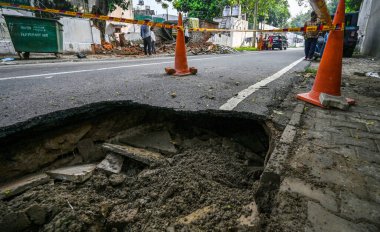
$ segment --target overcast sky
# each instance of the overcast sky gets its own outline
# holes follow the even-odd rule
[[[299,2],[296,0],[288,0],[289,6],[289,11],[291,15],[291,17],[295,17],[296,15],[300,13],[304,13],[308,11],[309,8],[310,10],[310,5],[307,3],[302,6],[299,6],[297,2]]]
[[[161,5],[156,2],[156,0],[144,0],[144,6],[137,6],[138,2],[138,0],[133,0],[133,4],[134,8],[139,7],[141,8],[139,9],[145,9],[145,6],[150,6],[151,10],[155,10],[156,14],[166,14],[166,10],[162,9]],[[306,8],[305,6],[301,6],[301,7],[298,5],[297,0],[288,0],[289,6],[290,6],[289,9],[291,16],[291,17],[295,17],[298,13],[305,12],[306,12],[309,7],[309,4],[306,4]],[[171,3],[169,3],[169,14],[176,15],[177,15],[177,12],[173,7]]]

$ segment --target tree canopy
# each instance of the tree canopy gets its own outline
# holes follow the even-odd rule
[[[362,4],[363,0],[345,0],[346,9],[346,13],[355,12],[360,10],[361,2]],[[327,0],[327,6],[331,14],[334,14],[336,10],[339,0]],[[298,0],[298,4],[300,5],[307,4],[308,2],[308,0]]]
[[[216,17],[221,17],[224,6],[231,5],[241,5],[242,9],[242,13],[247,15],[247,20],[252,23],[254,20],[254,10],[256,1],[257,1],[258,5],[258,17],[259,21],[265,21],[275,26],[281,26],[285,25],[290,16],[288,8],[288,4],[287,0],[178,0],[174,0],[173,5],[177,10],[185,12],[191,17],[195,17],[206,20],[211,20]]]
[[[310,9],[307,13],[299,14],[295,17],[291,19],[290,26],[295,27],[302,27],[306,21],[310,19],[310,15],[311,11]],[[360,7],[363,0],[345,0],[346,8],[346,13],[355,12],[360,10]],[[331,15],[335,13],[339,0],[327,0],[327,6]],[[308,0],[300,0],[298,1],[300,5],[307,4],[308,4]]]

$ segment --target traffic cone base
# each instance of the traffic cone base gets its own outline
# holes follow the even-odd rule
[[[178,71],[173,68],[169,67],[167,67],[166,66],[165,71],[168,75],[178,76],[182,76],[193,75],[197,74],[197,70],[198,71],[195,67],[191,67],[186,71]]]
[[[320,103],[319,96],[320,94],[317,93],[313,91],[311,91],[307,93],[297,94],[297,99],[302,100],[304,101],[318,106],[324,108],[324,106]]]
[[[179,76],[194,75],[197,73],[197,69],[193,67],[188,67],[187,59],[186,50],[184,31],[178,28],[177,35],[175,53],[175,67],[173,68],[169,67],[165,68],[166,73],[170,75]],[[183,28],[182,18],[182,14],[180,13],[179,12],[178,19],[178,26]]]

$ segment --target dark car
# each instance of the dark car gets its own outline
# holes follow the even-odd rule
[[[278,48],[280,50],[286,50],[288,47],[288,42],[286,36],[280,35],[272,35],[274,36],[269,36],[267,42],[266,40],[267,46],[265,47],[270,49],[268,45],[270,40],[273,39],[272,50],[275,50],[273,49]]]
[[[345,20],[344,41],[344,45],[343,56],[346,57],[352,57],[355,48],[358,41],[358,32],[357,32],[359,28],[357,25],[358,21],[359,12],[355,12],[353,13],[346,13],[345,16]],[[332,15],[333,19],[334,15]]]

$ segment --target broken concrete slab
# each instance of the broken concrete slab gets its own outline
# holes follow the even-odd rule
[[[86,165],[82,165],[67,167],[57,169],[48,171],[46,172],[51,178],[59,180],[63,180],[70,181],[76,183],[81,183],[85,181],[90,178],[93,173],[94,169],[95,171],[96,165],[94,164],[84,164]]]
[[[330,95],[323,93],[321,93],[319,97],[319,99],[322,105],[326,107],[330,107],[337,108],[343,110],[348,110],[349,106],[347,99],[341,96],[336,96]]]
[[[104,170],[108,172],[115,173],[115,174],[120,173],[124,160],[124,159],[121,155],[110,153],[112,154],[108,154],[104,160],[100,163],[97,166],[98,169],[100,169]]]
[[[259,226],[259,214],[257,206],[255,202],[251,202],[251,203],[243,207],[243,211],[248,212],[249,212],[248,214],[244,214],[240,216],[237,220],[239,224],[240,225],[249,227],[253,229],[254,228],[258,226]]]
[[[168,131],[164,130],[162,131],[155,131],[147,132],[143,134],[139,134],[128,137],[121,138],[119,142],[132,146],[141,148],[152,149],[161,153],[169,155],[176,154],[177,150],[172,142],[171,136],[170,135]]]
[[[2,186],[0,186],[0,200],[8,198],[24,192],[27,190],[32,188],[46,183],[50,180],[49,176],[43,173],[41,174],[36,174],[30,175],[14,181],[8,183]]]
[[[108,151],[111,152],[127,157],[134,160],[138,161],[147,165],[151,165],[155,163],[162,162],[165,158],[165,157],[158,153],[149,151],[144,149],[132,147],[124,145],[119,145],[104,143],[103,148]]]
[[[215,212],[216,209],[214,205],[210,205],[212,206],[207,206],[203,208],[199,209],[184,217],[179,219],[178,222],[182,224],[190,224],[200,219],[205,217],[207,215],[211,213]]]

